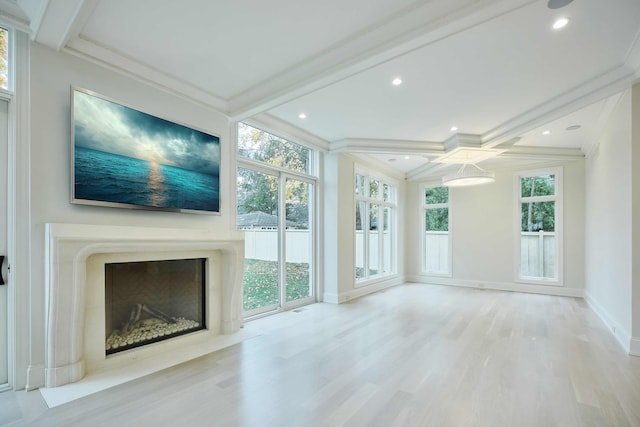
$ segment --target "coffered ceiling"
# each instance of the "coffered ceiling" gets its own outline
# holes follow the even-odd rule
[[[89,59],[216,109],[236,120],[250,119],[303,135],[325,149],[357,153],[415,179],[435,174],[452,165],[438,163],[440,157],[472,140],[475,149],[498,149],[495,159],[481,162],[539,160],[584,157],[599,134],[622,91],[640,79],[640,0],[576,0],[559,9],[548,8],[547,0],[347,0],[308,1],[304,0],[192,0],[186,1],[132,0],[4,0],[5,14],[17,22],[23,22],[36,42]],[[551,26],[560,16],[570,19],[565,28],[555,31]],[[398,86],[391,83],[396,77],[403,81]]]

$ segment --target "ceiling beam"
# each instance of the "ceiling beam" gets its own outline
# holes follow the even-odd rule
[[[635,79],[635,71],[624,65],[621,65],[587,81],[508,121],[482,135],[482,148],[492,148],[498,146],[561,117],[616,94],[630,87]]]
[[[35,1],[23,0],[28,7],[27,11],[32,14],[31,18],[32,26],[32,37],[35,41],[50,47],[58,51],[62,50],[70,40],[78,36],[78,35],[97,6],[99,0],[72,0],[56,1],[55,4],[45,0],[40,2]]]
[[[423,2],[397,16],[393,17],[350,38],[330,47],[323,52],[229,99],[229,115],[236,120],[241,120],[261,112],[266,111],[335,83],[383,63],[484,23],[532,3],[537,0],[511,0],[507,1],[489,0],[460,0],[444,2]]]
[[[349,138],[330,143],[330,152],[345,152],[375,154],[413,154],[422,155],[428,157],[437,157],[445,153],[444,145],[438,142],[374,139]]]

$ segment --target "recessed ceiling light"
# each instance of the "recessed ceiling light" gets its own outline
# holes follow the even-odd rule
[[[392,80],[392,84],[395,86],[398,86],[402,84],[402,79],[398,77],[397,77]]]
[[[410,158],[410,156],[404,156],[405,161],[406,160],[409,160]]]
[[[551,134],[551,131],[550,130],[546,130],[542,132],[542,135],[547,135]]]
[[[571,131],[576,130],[581,128],[581,125],[572,125],[566,128],[567,131]]]
[[[305,113],[301,113],[297,116],[301,119],[306,119],[306,117],[307,117]]]
[[[450,131],[454,132],[458,130],[458,127],[454,126],[453,125],[450,129]]]
[[[569,23],[569,19],[564,17],[558,19],[553,23],[552,27],[554,30],[558,30],[563,28]]]

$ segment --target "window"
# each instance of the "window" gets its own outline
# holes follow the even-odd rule
[[[311,150],[299,144],[284,139],[243,123],[239,123],[238,128],[238,155],[242,157],[297,172],[308,174],[312,173],[311,163]]]
[[[381,179],[362,173],[356,173],[355,180],[355,235],[356,257],[355,273],[356,281],[360,282],[376,277],[395,273],[394,247],[395,243],[395,188],[389,183]]]
[[[238,129],[237,208],[237,228],[245,230],[245,267],[243,279],[243,306],[246,317],[315,302],[314,284],[315,254],[314,208],[316,177],[309,173],[312,169],[313,151],[305,147],[240,122]]]
[[[9,78],[8,74],[9,66],[9,34],[8,30],[0,27],[0,88],[5,89],[5,90],[9,88],[8,80]]]
[[[423,242],[423,272],[428,274],[445,275],[450,275],[450,269],[451,249],[449,227],[450,220],[449,207],[449,192],[447,187],[439,186],[425,186],[422,192],[422,202],[423,222],[424,226],[422,244]]]
[[[517,206],[519,245],[519,279],[526,281],[560,282],[562,235],[561,230],[562,190],[562,171],[559,167],[550,170],[526,172],[517,175],[516,187],[517,193]]]

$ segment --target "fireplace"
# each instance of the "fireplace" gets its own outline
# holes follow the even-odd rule
[[[112,354],[197,331],[206,328],[205,281],[205,258],[109,263],[105,264],[105,350],[107,355]]]
[[[46,290],[47,294],[44,383],[48,389],[77,382],[86,377],[86,384],[100,377],[100,384],[112,384],[138,374],[147,374],[200,356],[242,338],[242,281],[244,250],[244,233],[221,228],[208,230],[75,224],[45,224]],[[126,329],[136,330],[135,322],[168,325],[170,331],[163,336],[143,338],[139,347],[134,343],[118,346],[116,353],[106,349],[106,339],[130,320],[134,321]],[[146,296],[134,295],[119,297],[120,290],[110,288],[119,270],[132,272],[135,278],[121,286],[134,289],[151,287]],[[176,277],[183,274],[191,278],[186,290],[174,294]],[[161,285],[159,290],[152,287],[164,279],[171,283]],[[177,331],[179,322],[189,325],[183,330]],[[150,273],[150,278],[142,279],[140,271]],[[157,294],[164,292],[169,295],[160,299]],[[127,302],[113,304],[121,298]]]

